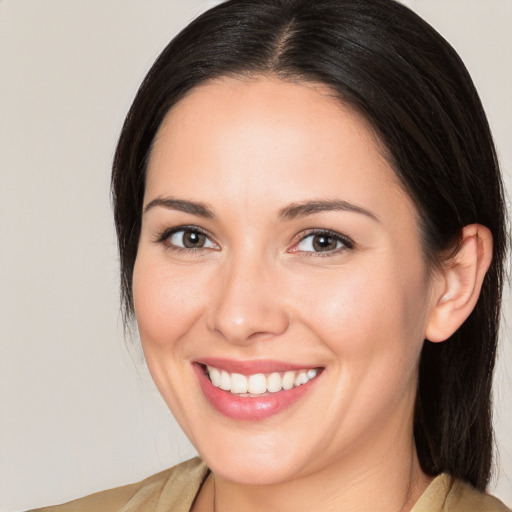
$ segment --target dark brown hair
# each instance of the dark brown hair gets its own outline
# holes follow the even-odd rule
[[[491,387],[498,331],[506,238],[503,190],[494,146],[482,105],[468,72],[453,48],[430,26],[408,8],[392,0],[230,0],[206,12],[184,29],[162,52],[142,84],[125,121],[114,159],[112,186],[121,265],[121,280],[124,309],[127,320],[133,315],[132,278],[140,231],[146,168],[152,141],[166,113],[192,88],[208,80],[224,76],[274,75],[286,80],[325,83],[344,102],[362,114],[385,146],[389,160],[419,212],[425,258],[432,266],[440,263],[441,254],[456,242],[463,226],[478,222],[490,228],[494,238],[493,262],[486,276],[479,301],[469,318],[447,342],[436,344],[425,342],[421,358],[414,428],[417,451],[423,470],[432,476],[445,470],[483,490],[489,480],[492,456]]]

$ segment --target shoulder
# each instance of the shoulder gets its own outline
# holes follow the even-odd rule
[[[467,484],[444,473],[435,478],[414,507],[411,512],[512,512],[509,508],[504,505],[500,500],[486,493],[477,490]]]
[[[96,493],[61,505],[34,510],[30,512],[89,512],[93,511],[110,512],[126,512],[135,511],[139,512],[159,510],[157,506],[167,510],[188,512],[198,492],[208,473],[208,469],[202,460],[198,458],[194,458],[151,476],[140,482]]]
[[[467,484],[458,480],[454,480],[452,488],[447,498],[446,507],[446,511],[461,512],[512,512],[512,511],[499,500],[491,495],[479,491]]]

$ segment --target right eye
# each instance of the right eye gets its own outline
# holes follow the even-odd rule
[[[211,240],[206,233],[196,228],[185,228],[176,228],[167,231],[160,237],[160,241],[164,243],[168,246],[175,249],[191,250],[206,249],[219,249],[218,245]]]

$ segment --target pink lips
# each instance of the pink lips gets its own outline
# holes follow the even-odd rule
[[[219,389],[213,385],[205,373],[205,366],[207,365],[233,373],[239,373],[245,375],[260,373],[282,372],[286,371],[308,369],[308,365],[302,366],[269,360],[255,361],[238,361],[214,358],[209,358],[194,362],[193,367],[198,377],[200,386],[207,400],[219,413],[236,420],[252,421],[265,419],[286,409],[303,397],[315,384],[319,376],[300,386],[274,393],[268,393],[253,397],[241,396]]]

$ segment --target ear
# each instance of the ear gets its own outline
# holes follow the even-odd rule
[[[493,241],[491,231],[483,225],[474,224],[463,227],[461,240],[456,254],[442,264],[442,269],[434,279],[432,305],[427,322],[425,338],[433,342],[445,341],[458,329],[471,313],[477,302],[485,275],[490,265],[492,258]]]

